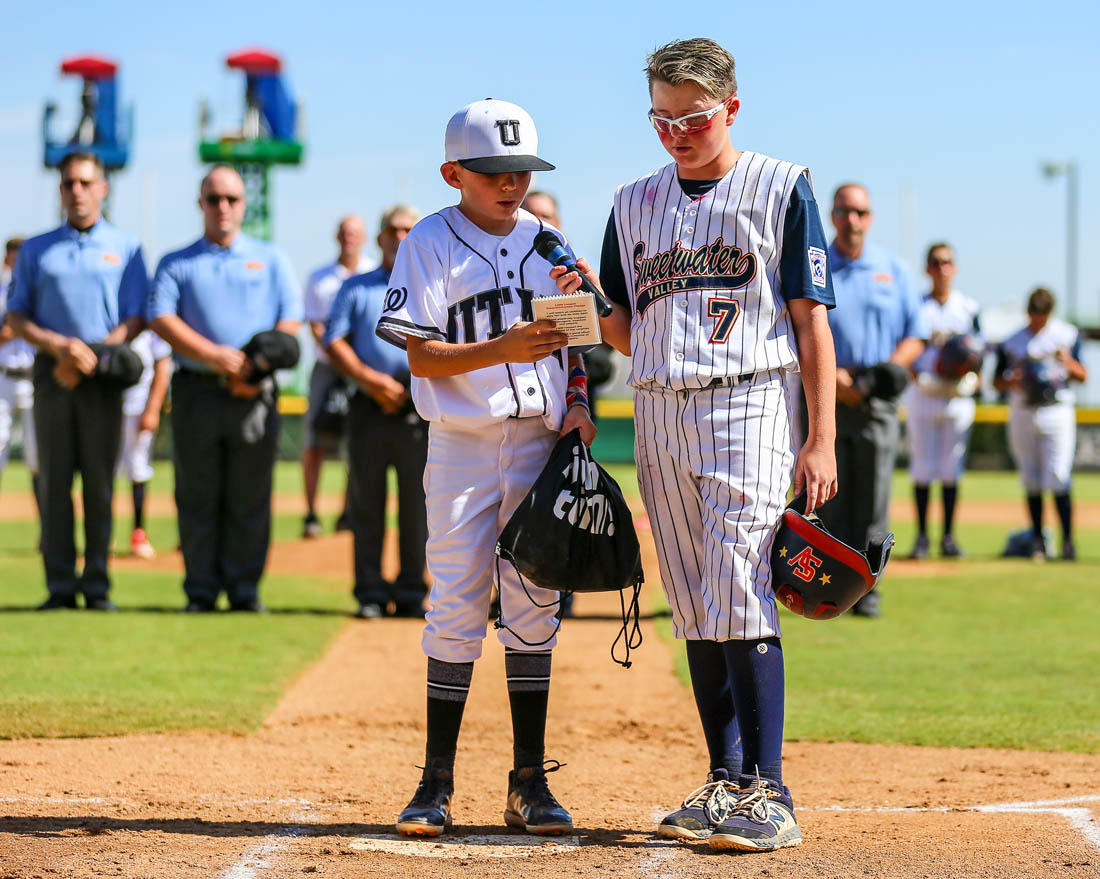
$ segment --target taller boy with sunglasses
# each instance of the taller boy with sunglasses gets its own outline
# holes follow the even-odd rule
[[[147,306],[149,325],[173,347],[178,367],[172,381],[175,490],[188,612],[211,612],[222,590],[227,593],[231,610],[261,612],[257,589],[265,566],[270,536],[271,491],[279,425],[275,383],[270,376],[257,383],[249,380],[252,363],[241,350],[256,333],[274,329],[296,335],[304,312],[293,269],[284,254],[273,245],[240,233],[245,211],[245,185],[236,169],[218,164],[201,181],[199,202],[204,222],[204,236],[188,247],[163,257],[156,272]]]
[[[693,39],[667,44],[648,57],[650,119],[673,163],[618,190],[605,234],[600,276],[581,266],[617,305],[602,323],[603,337],[632,358],[630,381],[634,388],[637,468],[677,637],[685,639],[693,687],[710,761],[707,780],[658,825],[660,836],[709,841],[712,848],[767,851],[801,842],[789,789],[782,784],[781,757],[784,708],[784,675],[778,610],[772,585],[771,548],[793,473],[796,492],[806,490],[808,510],[829,499],[836,491],[834,440],[834,357],[825,310],[834,305],[824,238],[807,168],[734,148],[728,135],[739,108],[733,57],[710,39]],[[808,436],[796,460],[791,444],[786,372],[800,369],[809,404]],[[580,279],[555,268],[561,290],[572,292]]]

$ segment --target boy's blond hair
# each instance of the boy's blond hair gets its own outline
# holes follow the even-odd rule
[[[737,91],[734,57],[715,41],[705,38],[694,38],[671,42],[655,50],[647,59],[646,75],[651,94],[654,81],[662,81],[674,86],[687,82],[697,85],[707,96],[720,101],[729,97]]]

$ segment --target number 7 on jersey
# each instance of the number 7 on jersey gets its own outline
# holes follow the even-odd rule
[[[726,343],[741,311],[739,300],[720,297],[713,297],[708,300],[708,316],[718,319],[709,341],[713,343]]]

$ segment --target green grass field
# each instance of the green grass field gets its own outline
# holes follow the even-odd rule
[[[1100,704],[1095,681],[1100,659],[1100,532],[1083,528],[1078,534],[1078,564],[996,560],[1009,527],[962,522],[957,531],[971,558],[935,576],[887,579],[883,618],[809,622],[784,612],[789,739],[1002,747],[1100,752]],[[123,611],[109,616],[66,611],[40,615],[29,610],[44,596],[40,560],[32,548],[37,526],[31,522],[0,522],[0,659],[6,672],[0,695],[0,737],[82,736],[209,727],[246,732],[259,724],[295,674],[322,652],[350,611],[349,584],[331,579],[270,575],[264,580],[263,597],[274,612],[264,617],[229,615],[193,619],[177,613],[183,595],[176,574],[116,571],[114,596]],[[1023,515],[1018,485],[1010,473],[969,474],[963,490],[967,498],[1006,502]],[[174,519],[153,519],[148,525],[155,545],[175,545]],[[1080,476],[1074,492],[1083,501],[1100,501],[1100,474]],[[283,462],[275,479],[280,491],[300,491],[299,467]],[[13,465],[3,475],[3,491],[26,490],[26,472]],[[301,521],[290,516],[276,518],[276,539],[296,538]],[[343,481],[337,464],[326,467],[322,490],[339,493]],[[632,467],[611,467],[628,496],[637,494]],[[910,522],[897,522],[899,549],[907,550],[915,530]],[[170,467],[159,467],[153,491],[171,491]],[[672,644],[672,655],[686,684],[681,644]],[[894,497],[909,497],[908,479],[898,475]],[[129,522],[117,524],[120,546]],[[657,571],[647,573],[656,588]]]

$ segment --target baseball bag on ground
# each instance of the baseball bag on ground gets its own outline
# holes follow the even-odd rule
[[[984,351],[984,347],[979,339],[973,335],[955,334],[947,338],[941,348],[935,364],[935,371],[942,379],[957,380],[969,373],[980,372]]]
[[[631,513],[616,482],[592,457],[576,429],[558,441],[540,475],[503,530],[496,545],[496,555],[514,566],[521,580],[564,595],[575,592],[620,592],[623,627],[612,646],[612,659],[629,668],[629,652],[640,645],[639,596],[643,576],[638,539],[633,524]],[[625,646],[625,658],[620,661],[615,653],[621,640]],[[508,629],[499,615],[495,626]],[[632,590],[632,597],[627,599],[626,590]]]
[[[789,504],[780,521],[772,549],[773,586],[777,598],[791,611],[812,620],[834,619],[844,613],[874,587],[884,572],[895,540],[893,533],[871,539],[865,553],[855,550],[830,534],[815,514],[804,515],[806,495],[801,493]]]
[[[141,377],[144,367],[140,357],[128,344],[112,344],[94,343],[89,346],[97,358],[94,378],[126,388],[137,384]]]

